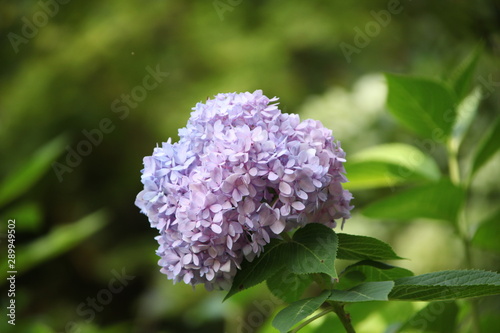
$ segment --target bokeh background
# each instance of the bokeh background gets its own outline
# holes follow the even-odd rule
[[[133,202],[141,187],[142,157],[151,154],[153,147],[171,137],[177,141],[177,129],[184,126],[194,105],[220,92],[263,90],[266,95],[279,97],[282,111],[322,120],[341,142],[348,155],[380,143],[401,141],[419,146],[416,138],[401,128],[385,109],[386,86],[381,72],[391,72],[443,78],[482,41],[484,48],[473,82],[491,93],[482,101],[478,116],[468,136],[475,143],[498,112],[500,104],[500,5],[498,1],[445,0],[441,1],[380,0],[360,1],[250,1],[246,0],[194,1],[152,0],[68,1],[44,0],[36,1],[4,1],[0,3],[0,237],[2,266],[6,261],[7,219],[16,219],[16,326],[6,325],[7,288],[5,271],[1,271],[1,332],[272,332],[268,318],[282,306],[271,302],[265,286],[258,286],[223,303],[224,293],[170,283],[157,267],[155,232]],[[424,220],[405,223],[369,219],[356,212],[344,227],[344,232],[380,237],[391,244],[399,255],[410,259],[401,264],[417,273],[463,267],[463,256],[457,238],[446,224]],[[473,184],[474,194],[470,204],[471,218],[484,218],[499,205],[498,155],[483,169]],[[359,330],[376,333],[410,316],[419,304],[399,303],[395,305],[365,305],[358,309],[364,318]],[[355,184],[356,211],[375,199],[395,190],[390,188],[363,189],[363,184]],[[500,258],[487,250],[474,252],[477,267],[499,271]],[[368,314],[375,306],[379,312]]]

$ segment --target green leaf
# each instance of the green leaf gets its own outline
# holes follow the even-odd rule
[[[459,309],[455,301],[449,302],[432,302],[418,312],[399,328],[397,332],[404,332],[408,330],[418,330],[421,332],[427,332],[444,333],[455,332],[455,327],[456,327],[458,311]]]
[[[441,174],[439,168],[433,159],[415,147],[406,144],[398,143],[384,144],[369,148],[351,157],[346,165],[346,170],[348,170],[349,182],[345,184],[348,189],[381,187],[386,186],[392,186],[408,182],[412,182],[426,180],[431,180],[435,181],[439,179]]]
[[[493,272],[477,270],[452,270],[448,271],[435,272],[411,277],[407,277],[395,280],[395,285],[388,297],[392,300],[427,301],[450,300],[499,294],[500,292],[500,274]]]
[[[380,162],[354,162],[348,161],[345,166],[348,173],[349,182],[342,184],[347,189],[352,190],[367,189],[385,187],[393,187],[409,181],[413,181],[414,179],[403,178],[398,175],[397,167]]]
[[[334,278],[337,277],[334,264],[335,260],[338,241],[337,236],[333,230],[321,224],[311,223],[296,231],[291,241],[285,241],[274,239],[267,245],[265,246],[262,254],[251,262],[244,261],[234,278],[232,287],[224,299],[226,299],[238,292],[258,284],[271,277],[279,271],[285,268],[296,274],[323,273],[327,274]]]
[[[390,246],[382,241],[375,238],[364,236],[339,233],[338,238],[339,242],[337,254],[337,259],[354,260],[390,260],[403,259],[397,255]]]
[[[0,207],[8,203],[16,198],[32,187],[37,180],[49,169],[51,164],[63,151],[66,140],[64,136],[59,136],[38,149],[32,157],[24,163],[22,167],[16,170],[10,175],[6,177],[0,185]]]
[[[437,183],[429,184],[407,190],[392,196],[380,200],[365,207],[362,212],[366,217],[399,220],[408,220],[416,218],[426,218],[451,221],[452,222],[456,221],[459,210],[464,200],[464,192],[462,188],[456,186],[446,179],[444,179]]]
[[[472,164],[471,177],[497,152],[500,147],[500,118],[498,116],[490,130],[481,141],[474,155]]]
[[[318,296],[301,300],[293,303],[279,312],[273,320],[272,325],[282,333],[287,332],[295,325],[315,312],[325,302],[329,295],[331,291],[325,291]]]
[[[379,281],[377,282],[366,282],[348,290],[332,290],[330,296],[327,300],[342,302],[355,302],[378,301],[388,301],[388,296],[392,289],[394,285],[394,281]]]
[[[439,168],[433,159],[414,146],[401,143],[389,143],[371,147],[351,157],[350,160],[356,162],[381,162],[396,166],[401,168],[402,177],[406,177],[410,173],[415,173],[426,179],[433,180],[438,180],[441,174]]]
[[[336,233],[330,228],[322,224],[312,223],[296,231],[293,236],[293,242],[290,243],[288,255],[290,269],[295,273],[299,274],[320,273],[325,273],[329,275],[333,278],[337,277],[335,266],[335,262],[338,244],[338,238]]]
[[[476,246],[484,249],[489,250],[500,252],[500,244],[499,240],[500,230],[500,209],[492,215],[487,218],[481,222],[472,239],[472,244]]]
[[[363,260],[347,267],[344,270],[340,275],[339,283],[335,285],[339,289],[346,289],[363,282],[385,281],[389,281],[404,277],[413,276],[412,272],[406,269],[377,261],[369,260]]]
[[[16,232],[32,232],[36,231],[41,228],[43,216],[43,211],[41,206],[38,202],[30,201],[21,201],[21,202],[6,210],[1,214],[1,220],[6,220],[13,217],[17,220],[22,222],[16,225]],[[2,224],[0,227],[1,232],[4,233],[7,228],[7,224]]]
[[[459,66],[452,74],[450,78],[450,82],[453,89],[459,101],[461,101],[469,92],[470,87],[472,82],[474,72],[479,58],[482,52],[482,44],[479,44],[475,49]]]
[[[105,226],[106,222],[106,215],[104,211],[97,211],[87,216],[76,222],[57,227],[47,235],[37,239],[24,246],[20,246],[16,252],[16,263],[19,263],[19,271],[25,272],[37,265],[69,250],[77,245]],[[3,261],[0,265],[0,285],[6,281],[4,277],[7,270],[7,262]]]
[[[460,104],[457,109],[457,116],[453,127],[451,141],[451,147],[456,154],[470,125],[474,119],[477,112],[478,107],[482,97],[481,91],[479,87],[476,87]]]
[[[307,288],[313,281],[312,275],[308,274],[297,274],[285,268],[280,270],[275,274],[266,280],[267,286],[271,293],[277,297],[288,303],[291,303],[300,299],[302,295]]]
[[[387,103],[389,111],[403,124],[418,134],[427,138],[434,139],[437,135],[446,137],[450,134],[452,125],[455,118],[455,97],[453,91],[448,88],[448,86],[442,83],[428,79],[405,76],[386,74],[388,86],[388,92]]]
[[[285,266],[286,255],[286,251],[282,250],[287,246],[287,243],[278,239],[271,239],[270,243],[265,246],[259,257],[255,258],[252,262],[246,261],[242,263],[241,268],[237,273],[234,278],[232,286],[228,293],[223,300],[225,300],[240,291],[249,288],[262,282],[270,277]]]

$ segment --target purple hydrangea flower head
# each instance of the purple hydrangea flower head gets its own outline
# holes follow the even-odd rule
[[[183,281],[193,285],[203,283],[207,289],[228,289],[243,259],[251,261],[262,252],[264,246],[281,233],[312,223],[322,223],[333,228],[338,220],[346,221],[350,216],[352,194],[341,186],[347,180],[344,174],[345,153],[329,131],[319,121],[307,120],[301,122],[298,115],[282,113],[277,106],[277,98],[268,98],[259,90],[254,92],[219,94],[214,98],[195,106],[186,127],[179,130],[180,141],[172,144],[170,140],[155,148],[152,155],[145,157],[142,173],[143,190],[137,195],[136,204],[149,219],[151,226],[159,230],[158,240],[161,271],[175,282]]]

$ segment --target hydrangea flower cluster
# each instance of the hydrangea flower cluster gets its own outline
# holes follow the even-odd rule
[[[331,132],[318,121],[308,120],[301,122],[298,115],[281,113],[277,106],[277,97],[270,99],[259,90],[254,92],[219,94],[212,99],[195,106],[186,127],[179,130],[180,141],[171,144],[171,139],[154,149],[153,155],[145,157],[142,178],[144,189],[137,196],[135,204],[147,215],[152,226],[159,230],[158,240],[161,271],[175,282],[183,281],[193,285],[203,283],[207,289],[228,289],[243,259],[251,260],[262,252],[264,246],[282,233],[315,221],[334,228],[338,219],[344,220],[350,217],[352,194],[341,186],[347,180],[344,174],[345,153],[334,139]]]

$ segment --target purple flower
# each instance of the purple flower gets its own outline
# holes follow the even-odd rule
[[[298,115],[281,113],[277,106],[277,98],[268,99],[259,89],[253,93],[241,93],[217,94],[214,99],[196,105],[185,128],[179,130],[180,141],[172,144],[170,139],[154,150],[152,156],[145,156],[141,179],[145,189],[138,194],[135,203],[148,217],[152,227],[159,229],[158,240],[161,271],[175,282],[182,281],[192,285],[204,283],[207,289],[228,289],[243,259],[252,260],[262,252],[264,246],[282,233],[312,222],[321,223],[333,228],[339,218],[344,221],[350,217],[352,195],[341,187],[346,180],[344,166],[345,154],[331,132],[318,121],[308,120],[301,122]]]

